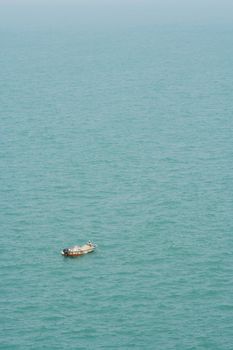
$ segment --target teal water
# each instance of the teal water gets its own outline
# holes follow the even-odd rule
[[[0,135],[1,309],[0,348],[5,350],[48,349],[153,349],[169,350],[208,349],[219,350],[232,349],[233,305],[232,301],[233,231],[233,105],[232,28],[214,27],[192,27],[144,26],[93,32],[87,31],[5,30],[1,34],[0,69]],[[64,259],[60,254],[61,249],[70,245],[83,243],[90,239],[99,244],[96,252],[78,259]]]

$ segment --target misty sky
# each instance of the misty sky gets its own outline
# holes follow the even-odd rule
[[[0,0],[0,29],[19,28],[50,28],[76,26],[107,26],[111,25],[116,26],[128,25],[165,24],[188,24],[226,23],[228,24],[233,23],[233,0],[137,0],[45,0]]]

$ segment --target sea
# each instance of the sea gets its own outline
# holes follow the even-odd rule
[[[7,28],[1,30],[0,67],[0,257],[1,264],[0,301],[0,350],[120,349],[171,350],[233,350],[233,60],[233,25],[157,25],[150,24],[95,29],[85,28]],[[86,243],[89,239],[97,244],[96,252],[77,258],[65,258],[59,253],[63,248]]]

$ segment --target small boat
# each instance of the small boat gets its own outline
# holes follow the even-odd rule
[[[90,253],[94,251],[96,247],[96,245],[90,241],[87,241],[89,242],[81,246],[79,246],[77,245],[72,247],[63,249],[61,252],[62,255],[68,257],[75,257],[80,256],[85,254]]]

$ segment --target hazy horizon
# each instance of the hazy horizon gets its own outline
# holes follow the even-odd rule
[[[19,1],[13,0],[11,2],[2,0],[0,3],[0,29],[29,28],[51,28],[85,26],[92,26],[96,27],[109,26],[115,26],[156,25],[164,24],[168,25],[179,24],[189,24],[193,25],[198,24],[231,24],[233,19],[233,4],[226,0],[222,2],[206,0],[202,1],[192,1],[188,3],[183,0],[171,0],[164,2],[160,0],[153,1],[149,0],[144,1],[122,0],[117,2],[113,0],[108,1],[104,0],[74,1],[70,0],[66,1],[62,0],[54,1],[30,1],[23,0]]]

